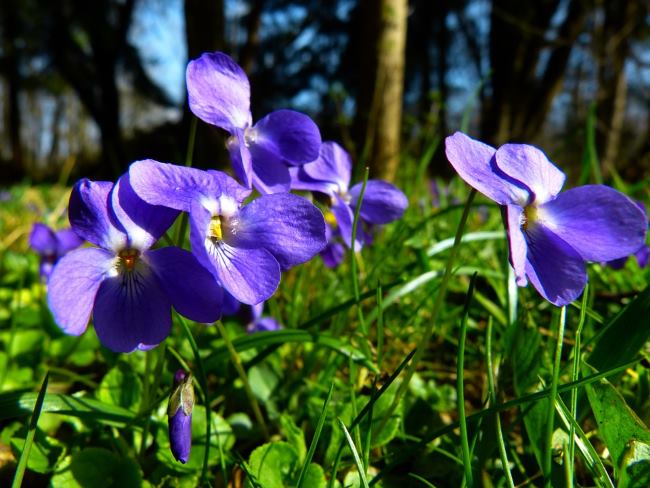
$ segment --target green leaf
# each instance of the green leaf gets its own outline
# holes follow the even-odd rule
[[[283,488],[291,486],[293,472],[299,464],[298,459],[298,454],[294,448],[289,444],[285,442],[271,442],[263,445],[255,449],[251,454],[248,463],[251,474],[255,477],[260,486],[264,488]],[[253,484],[247,483],[248,488]]]
[[[290,444],[295,448],[298,455],[299,462],[303,464],[307,450],[304,435],[302,431],[295,423],[291,416],[283,413],[280,417],[280,423],[285,437]],[[312,486],[308,484],[305,486]]]
[[[142,395],[142,383],[140,379],[129,366],[124,363],[120,362],[105,375],[100,384],[97,392],[97,396],[99,400],[107,404],[116,405],[132,411],[138,411]]]
[[[650,446],[649,444],[634,440],[629,442],[623,456],[622,468],[620,477],[619,488],[644,488],[650,485]]]
[[[100,448],[88,448],[75,454],[67,468],[61,471],[54,476],[51,483],[53,488],[114,488],[137,487],[142,486],[142,477],[138,465],[131,458],[124,458],[106,449]]]
[[[120,427],[132,426],[141,424],[141,419],[137,418],[134,413],[118,406],[112,405],[90,398],[70,396],[71,395],[47,393],[44,398],[42,412],[49,412],[73,416],[91,422],[101,422]],[[14,391],[0,394],[0,420],[24,416],[33,411],[37,398],[37,394],[33,392]]]
[[[598,371],[603,371],[633,359],[650,338],[650,327],[648,327],[648,316],[650,316],[650,286],[648,286],[610,322],[599,335],[593,350],[586,362]]]
[[[643,471],[643,462],[647,463],[649,458],[645,457],[639,460],[639,456],[647,455],[648,451],[643,449],[643,445],[650,444],[650,432],[644,424],[628,406],[618,391],[613,387],[609,381],[603,379],[586,387],[587,394],[594,416],[599,427],[599,435],[605,443],[614,462],[615,472],[618,478],[622,478],[630,464],[642,463],[636,467]],[[589,365],[585,365],[585,373],[593,371]],[[647,472],[647,465],[644,470]]]

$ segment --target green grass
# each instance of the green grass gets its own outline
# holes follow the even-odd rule
[[[409,197],[410,206],[404,218],[379,230],[373,243],[332,271],[317,258],[284,274],[280,288],[265,309],[286,326],[282,331],[248,335],[237,318],[225,317],[218,328],[175,318],[172,333],[162,347],[120,356],[101,347],[91,326],[80,338],[63,335],[50,316],[38,274],[38,260],[26,247],[31,222],[42,219],[54,227],[64,226],[67,188],[15,186],[0,215],[0,410],[1,485],[21,485],[91,486],[97,464],[123,486],[223,486],[226,481],[264,488],[346,486],[422,487],[543,485],[556,486],[645,486],[650,464],[647,424],[650,417],[650,370],[647,366],[650,306],[650,273],[631,261],[619,272],[598,264],[589,265],[590,285],[584,297],[566,309],[565,320],[530,287],[517,289],[507,261],[507,246],[499,209],[478,194],[473,202],[468,188],[455,178],[441,207],[433,207],[424,176],[432,154],[404,156],[399,185]],[[190,367],[198,381],[192,453],[186,466],[174,461],[168,448],[166,406],[175,370]],[[186,242],[186,221],[180,218],[168,234],[172,242]],[[648,201],[648,188],[638,187],[632,197]],[[47,392],[40,386],[48,370]]]

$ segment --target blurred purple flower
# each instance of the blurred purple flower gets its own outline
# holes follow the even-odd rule
[[[322,213],[312,204],[303,198],[287,193],[264,195],[242,207],[242,202],[251,192],[223,172],[206,171],[147,160],[134,163],[130,169],[131,184],[140,197],[152,205],[161,205],[190,213],[190,238],[193,252],[201,264],[209,270],[223,287],[239,301],[248,304],[255,304],[270,298],[279,284],[281,271],[309,260],[325,246],[325,225]]]
[[[326,212],[325,216],[326,224],[326,236],[327,244],[323,250],[319,253],[325,265],[330,268],[335,268],[342,262],[345,256],[345,247],[338,241],[341,236],[340,231],[336,224],[336,220],[334,216],[331,212]]]
[[[265,301],[252,305],[243,304],[226,291],[224,294],[224,305],[223,314],[227,316],[238,315],[242,322],[246,324],[246,329],[249,334],[255,332],[279,330],[283,327],[277,320],[269,316],[262,316]]]
[[[57,323],[67,334],[78,335],[84,332],[92,310],[95,330],[102,344],[115,352],[127,352],[154,347],[168,336],[172,324],[171,307],[181,314],[195,321],[209,323],[218,319],[221,311],[222,290],[209,272],[204,269],[190,252],[174,247],[167,247],[153,250],[149,249],[175,220],[178,211],[150,205],[138,198],[131,187],[127,176],[122,176],[114,186],[111,182],[94,182],[84,179],[74,185],[69,204],[69,218],[73,229],[79,236],[99,247],[78,249],[69,253],[58,262],[50,277],[48,289],[48,302]]]
[[[334,142],[324,142],[321,147],[319,158],[315,161],[299,167],[291,168],[292,188],[321,192],[330,196],[332,212],[344,243],[352,248],[352,230],[355,210],[362,183],[357,184],[349,188],[352,162],[349,155],[341,146]],[[389,183],[379,180],[368,180],[366,186],[360,210],[360,221],[369,224],[384,224],[400,219],[409,203],[404,193]],[[368,237],[360,225],[358,229],[354,249],[359,250]]]
[[[270,113],[253,125],[250,107],[250,84],[245,72],[226,53],[205,53],[188,64],[186,74],[189,105],[193,113],[203,121],[221,128],[230,133],[227,145],[235,173],[247,189],[254,185],[261,193],[289,192],[290,187],[288,165],[299,165],[315,160],[318,156],[321,140],[319,129],[307,115],[290,110],[278,110]]]
[[[168,403],[168,429],[170,444],[170,448],[175,459],[184,464],[188,461],[191,449],[192,434],[191,430],[192,414],[195,399],[191,373],[186,374],[184,370],[179,370],[175,373],[174,380],[175,389],[170,396]]]
[[[522,144],[505,144],[497,150],[462,133],[458,132],[446,138],[446,155],[453,167],[468,184],[502,206],[508,234],[511,262],[519,286],[525,286],[528,278],[543,297],[556,306],[567,305],[581,294],[587,281],[585,261],[609,261],[634,253],[645,241],[647,222],[643,212],[625,195],[604,185],[585,185],[559,194],[565,180],[565,174],[549,161],[544,153],[533,146]]]
[[[32,228],[29,238],[29,245],[40,257],[39,273],[42,279],[47,282],[54,266],[59,259],[72,250],[82,245],[84,241],[71,229],[63,229],[54,231],[46,225],[41,223],[35,223]]]

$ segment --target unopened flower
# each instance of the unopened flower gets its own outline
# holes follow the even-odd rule
[[[288,165],[299,165],[315,160],[318,156],[321,140],[319,129],[307,115],[290,110],[278,110],[270,113],[253,125],[250,107],[250,84],[245,72],[226,53],[205,53],[188,64],[186,73],[189,107],[197,117],[230,133],[227,145],[235,173],[247,188],[254,186],[262,193],[288,192],[290,188]]]
[[[256,304],[268,299],[275,291],[279,283],[281,271],[309,260],[325,246],[325,225],[322,212],[306,199],[287,193],[264,195],[242,207],[243,201],[251,192],[224,173],[177,166],[149,160],[134,162],[129,171],[132,186],[141,198],[153,205],[161,205],[190,213],[190,239],[193,252],[201,264],[211,271],[220,284],[239,301],[248,304]]]
[[[154,347],[168,336],[172,324],[171,307],[181,314],[195,321],[210,323],[220,317],[222,291],[209,272],[204,269],[190,252],[174,247],[168,247],[151,250],[152,246],[174,221],[178,212],[167,208],[155,207],[144,202],[133,191],[126,176],[122,176],[114,186],[111,182],[94,182],[84,179],[74,185],[69,204],[69,217],[72,228],[78,235],[98,247],[78,249],[65,255],[54,268],[48,284],[48,303],[57,324],[68,334],[78,335],[84,332],[92,311],[95,330],[101,342],[115,352],[127,352]]]
[[[351,176],[351,160],[349,155],[341,146],[334,142],[324,142],[317,160],[299,167],[291,168],[292,188],[321,192],[330,196],[332,212],[343,240],[348,247],[352,247],[352,230],[356,206],[362,187],[362,183],[349,187]],[[391,184],[381,180],[367,180],[359,215],[361,221],[370,224],[384,224],[400,219],[409,203],[404,193]],[[362,227],[359,224],[355,244],[355,250],[360,249],[365,241]]]
[[[604,185],[586,185],[560,193],[565,180],[565,174],[551,163],[543,152],[533,146],[522,144],[506,144],[496,149],[458,132],[446,138],[446,155],[453,167],[468,184],[502,206],[508,233],[510,260],[519,286],[525,286],[528,279],[543,297],[557,306],[567,305],[581,294],[587,281],[585,261],[609,261],[634,253],[645,241],[647,223],[645,215],[626,195]]]
[[[40,258],[39,273],[45,282],[48,280],[54,266],[59,259],[69,252],[83,244],[83,240],[71,229],[63,229],[54,231],[46,225],[41,223],[35,223],[32,228],[29,238],[29,243],[31,248],[38,253]]]
[[[191,448],[192,433],[191,431],[192,413],[195,399],[191,373],[186,374],[184,370],[178,370],[175,374],[174,381],[175,388],[170,396],[168,404],[168,428],[171,452],[176,460],[184,464],[188,461]]]

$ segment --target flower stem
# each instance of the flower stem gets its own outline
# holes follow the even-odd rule
[[[555,347],[555,351],[552,374],[552,380],[549,395],[549,405],[547,413],[547,419],[545,441],[545,449],[543,461],[543,470],[545,481],[545,487],[551,487],[552,459],[552,453],[553,449],[552,440],[554,429],[555,406],[558,388],[560,369],[560,364],[566,317],[566,307],[561,307],[558,320],[557,337]]]
[[[236,370],[243,383],[246,394],[251,404],[252,409],[257,421],[261,428],[264,437],[268,442],[269,438],[269,433],[266,425],[258,402],[253,392],[247,377],[247,375],[242,365],[240,357],[229,338],[226,330],[220,320],[215,323],[220,333],[228,350]]]

